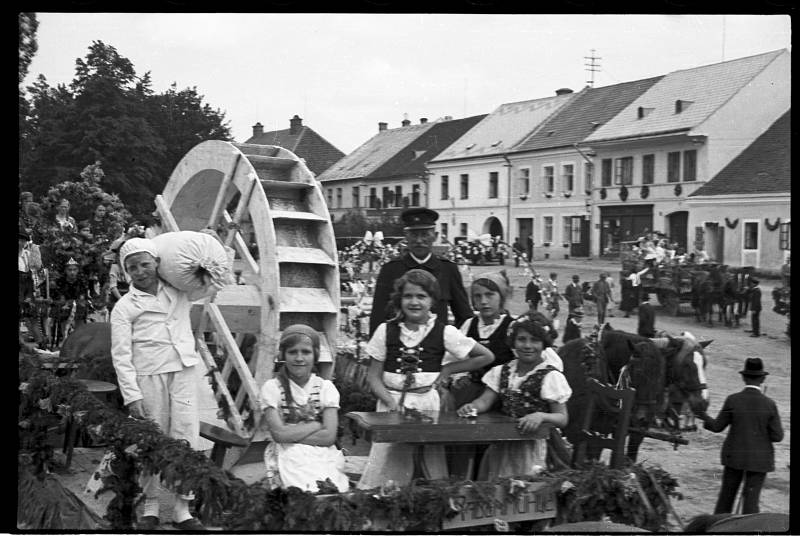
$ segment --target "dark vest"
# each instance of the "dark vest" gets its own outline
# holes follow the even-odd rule
[[[549,405],[547,401],[541,398],[541,389],[544,377],[552,371],[557,371],[553,366],[548,366],[535,372],[526,379],[516,391],[510,389],[509,383],[511,368],[507,362],[502,368],[499,388],[501,401],[501,411],[506,415],[517,418],[536,412],[549,412]]]
[[[473,317],[468,328],[467,335],[486,347],[495,355],[495,359],[492,365],[498,365],[510,362],[514,357],[510,347],[507,342],[507,331],[510,324],[513,320],[512,316],[506,314],[505,318],[488,338],[480,339],[478,331],[479,316]],[[474,382],[480,382],[483,375],[490,369],[491,365],[468,373],[470,377]]]
[[[439,372],[445,351],[444,344],[444,332],[445,326],[437,319],[428,335],[414,348],[406,348],[400,340],[400,329],[398,320],[386,322],[386,341],[387,353],[383,371],[392,372],[400,372],[403,354],[401,348],[406,350],[406,355],[416,356],[422,361],[418,366],[419,370],[425,372]]]
[[[320,403],[321,381],[317,379],[312,387],[307,403],[303,406],[299,406],[293,402],[289,407],[283,380],[279,385],[281,389],[281,401],[279,411],[284,422],[294,424],[301,422],[318,421],[322,421],[322,408]]]

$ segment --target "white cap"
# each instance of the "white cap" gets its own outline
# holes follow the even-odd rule
[[[156,259],[158,255],[156,247],[152,240],[144,238],[132,238],[125,241],[125,242],[120,249],[120,262],[124,271],[125,267],[125,261],[127,257],[133,254],[144,252],[151,254]]]

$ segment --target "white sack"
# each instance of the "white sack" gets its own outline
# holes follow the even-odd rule
[[[223,244],[210,234],[196,231],[164,232],[152,238],[160,258],[158,275],[179,290],[196,294],[199,290],[205,295],[234,282],[233,273],[230,258]]]

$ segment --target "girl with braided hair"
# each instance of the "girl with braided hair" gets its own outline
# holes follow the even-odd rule
[[[320,490],[316,482],[330,481],[341,492],[349,490],[349,481],[344,471],[344,455],[335,445],[338,423],[339,393],[331,381],[323,379],[312,372],[319,358],[320,348],[320,338],[315,330],[303,324],[295,324],[284,329],[279,344],[279,367],[276,377],[265,382],[260,391],[262,407],[265,411],[265,418],[273,440],[266,448],[264,458],[269,481],[272,485],[286,488],[293,486],[314,493]]]
[[[481,396],[458,409],[458,415],[467,416],[488,411],[499,399],[502,412],[518,419],[518,428],[522,433],[531,435],[532,440],[492,444],[486,452],[480,465],[478,479],[489,480],[499,477],[535,474],[546,467],[546,439],[552,427],[565,428],[568,418],[566,403],[572,392],[563,374],[542,358],[542,351],[552,343],[549,332],[539,324],[526,318],[521,318],[511,324],[508,335],[509,343],[516,358],[505,364],[493,367],[483,378],[486,388]]]

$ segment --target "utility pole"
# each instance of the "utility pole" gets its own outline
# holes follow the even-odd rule
[[[591,49],[591,56],[584,56],[584,59],[589,61],[584,65],[590,74],[590,78],[586,82],[590,87],[594,87],[594,76],[595,72],[600,72],[600,65],[594,62],[603,58],[595,56],[595,49]]]

